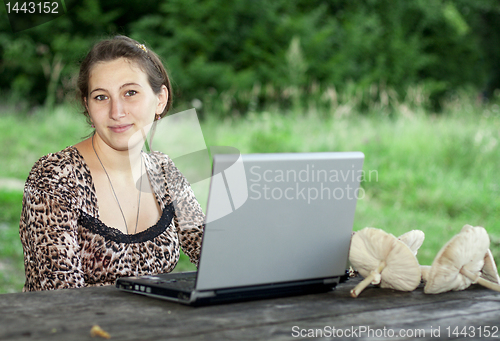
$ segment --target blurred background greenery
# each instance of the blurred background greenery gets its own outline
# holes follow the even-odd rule
[[[200,116],[207,145],[231,145],[245,152],[363,151],[366,156],[364,171],[376,170],[378,176],[361,183],[367,194],[358,204],[354,229],[372,225],[398,235],[412,229],[422,229],[427,236],[418,257],[422,264],[429,264],[441,246],[465,224],[485,226],[491,236],[493,253],[498,261],[500,254],[500,227],[498,210],[500,203],[499,165],[500,111],[500,5],[497,0],[234,0],[166,0],[151,2],[132,0],[74,1],[66,14],[41,26],[15,33],[10,28],[5,7],[0,8],[0,89],[3,94],[0,104],[0,292],[20,291],[24,280],[21,248],[18,233],[23,184],[34,162],[43,155],[76,143],[90,132],[75,100],[75,78],[79,62],[96,40],[117,34],[128,35],[149,46],[162,57],[171,74],[175,88],[174,113],[194,106]],[[178,269],[191,269],[183,256]]]

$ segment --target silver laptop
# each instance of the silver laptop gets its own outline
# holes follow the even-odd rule
[[[119,289],[192,305],[197,305],[282,296],[323,292],[331,290],[346,276],[348,253],[357,199],[362,197],[363,193],[359,186],[363,174],[362,168],[364,156],[361,152],[328,152],[324,153],[287,153],[281,154],[215,155],[207,207],[206,224],[202,244],[198,272],[161,274],[153,276],[127,277],[118,279],[116,285]]]

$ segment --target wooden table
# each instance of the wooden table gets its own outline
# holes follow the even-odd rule
[[[0,340],[98,340],[90,337],[90,329],[96,323],[110,334],[113,340],[288,340],[316,335],[330,339],[335,327],[336,335],[344,334],[342,339],[369,339],[373,336],[380,336],[384,339],[437,339],[438,333],[441,338],[460,339],[477,339],[489,332],[493,339],[500,339],[500,293],[474,286],[464,291],[425,296],[421,287],[412,292],[405,292],[369,287],[356,299],[350,297],[349,291],[359,280],[355,279],[342,284],[334,291],[328,293],[194,308],[138,295],[121,292],[113,287],[90,288],[28,293],[0,294]]]

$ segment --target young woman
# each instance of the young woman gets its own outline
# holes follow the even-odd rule
[[[143,45],[127,37],[119,36],[95,44],[81,65],[78,86],[87,119],[95,130],[89,138],[60,152],[43,157],[33,166],[25,186],[20,231],[24,252],[26,282],[23,291],[69,288],[113,284],[117,277],[160,273],[172,271],[178,260],[180,246],[197,266],[204,221],[204,215],[187,181],[166,155],[157,152],[143,153],[144,139],[153,123],[162,118],[170,108],[172,99],[171,85],[165,69],[157,55]]]

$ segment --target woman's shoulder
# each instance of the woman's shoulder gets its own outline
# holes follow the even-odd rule
[[[37,184],[41,182],[55,182],[60,183],[62,179],[70,177],[74,175],[76,170],[79,174],[86,173],[83,159],[81,155],[75,147],[70,146],[58,152],[54,153],[50,153],[40,158],[33,166],[28,177],[28,183]]]
[[[156,165],[156,167],[161,167],[164,172],[167,168],[168,169],[175,165],[174,164],[172,160],[168,155],[158,151],[153,151],[145,154],[146,158],[151,164],[152,165]]]
[[[83,162],[82,156],[81,155],[76,148],[72,146],[69,146],[64,149],[58,152],[54,153],[50,153],[46,155],[41,157],[34,165],[31,172],[38,170],[42,171],[59,172],[63,172],[66,168],[70,167],[81,166]]]
[[[161,152],[153,151],[155,152],[148,153],[146,159],[149,167],[154,173],[161,174],[165,177],[170,181],[178,181],[185,178],[177,167],[172,159],[167,155]]]
[[[160,161],[167,162],[171,161],[171,159],[168,155],[163,153],[164,152],[156,151],[150,151],[152,152],[145,154],[152,159]]]

